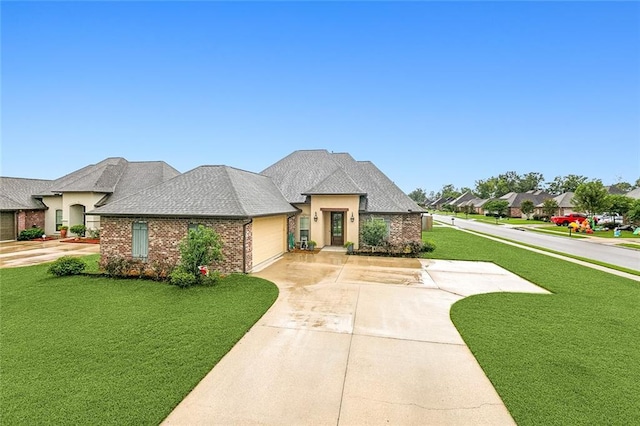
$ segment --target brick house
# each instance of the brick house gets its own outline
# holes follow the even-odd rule
[[[324,150],[305,150],[294,152],[258,174],[226,166],[202,166],[135,194],[86,213],[99,216],[101,225],[101,253],[103,263],[112,257],[139,258],[149,262],[160,261],[179,262],[179,241],[187,235],[189,227],[199,224],[212,227],[222,237],[224,261],[212,267],[223,272],[250,272],[280,256],[294,245],[315,241],[320,248],[328,245],[341,246],[349,240],[359,248],[361,229],[366,220],[375,219],[384,220],[387,226],[387,239],[392,245],[421,240],[421,216],[424,211],[370,162],[356,161],[347,153],[334,154]]]
[[[28,228],[35,227],[45,229],[45,215],[48,208],[40,199],[34,196],[48,186],[52,181],[46,180],[6,177],[0,177],[0,241],[15,240],[20,232]]]

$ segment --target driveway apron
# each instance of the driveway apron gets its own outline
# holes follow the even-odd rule
[[[170,425],[221,424],[302,425],[333,425],[392,424],[413,425],[514,424],[513,419],[449,318],[451,304],[468,295],[499,291],[547,293],[545,291],[493,264],[476,262],[460,262],[357,256],[324,251],[318,254],[290,254],[254,275],[276,282],[280,290],[278,300],[264,316],[170,414],[163,424]]]

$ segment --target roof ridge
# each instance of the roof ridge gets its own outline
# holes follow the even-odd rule
[[[229,186],[234,196],[234,200],[244,214],[248,216],[248,213],[243,203],[238,200],[240,200],[237,188],[236,187],[235,182],[231,177],[229,173],[230,169],[239,170],[226,166],[222,166],[226,177],[229,182]]]

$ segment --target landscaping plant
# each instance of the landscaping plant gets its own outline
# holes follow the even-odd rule
[[[74,257],[68,256],[63,256],[54,261],[49,268],[48,272],[56,276],[60,276],[79,275],[84,271],[86,267],[86,263],[82,259]]]
[[[79,225],[74,225],[70,227],[70,231],[80,237],[84,237],[86,232],[86,226],[82,224],[77,224]]]
[[[198,228],[189,230],[188,235],[180,242],[180,250],[181,258],[179,266],[171,272],[170,279],[171,283],[180,287],[187,287],[215,279],[209,276],[208,266],[214,262],[222,260],[222,242],[219,235],[212,229],[199,224]],[[186,277],[190,274],[191,278]]]

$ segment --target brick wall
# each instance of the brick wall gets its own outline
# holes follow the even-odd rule
[[[360,235],[361,247],[363,246],[362,239],[362,228],[365,222],[372,218],[389,220],[390,224],[390,234],[387,242],[393,245],[399,245],[410,242],[418,242],[422,241],[422,234],[421,213],[414,213],[410,214],[360,214]]]
[[[220,236],[223,244],[222,251],[224,259],[209,266],[212,270],[217,270],[223,273],[243,272],[243,266],[249,271],[252,266],[252,239],[251,224],[246,226],[246,264],[243,265],[243,224],[246,220],[228,219],[157,218],[132,218],[108,217],[102,216],[101,221],[101,262],[105,262],[112,257],[120,257],[131,259],[132,253],[132,224],[136,221],[146,222],[148,227],[148,264],[157,261],[178,264],[180,259],[179,243],[187,234],[189,224],[196,223],[213,228]]]
[[[31,228],[35,225],[43,230],[45,227],[45,210],[24,210],[18,212],[17,217],[18,233],[23,230]]]

